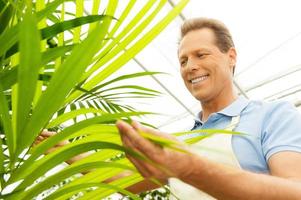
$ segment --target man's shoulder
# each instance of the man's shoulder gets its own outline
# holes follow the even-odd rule
[[[280,126],[281,124],[285,124],[287,127],[289,123],[295,127],[301,128],[301,114],[292,102],[282,100],[268,101],[252,100],[249,104],[249,110],[252,114],[254,119],[263,122],[261,123],[263,130],[264,128],[269,127],[273,129]]]
[[[272,113],[276,112],[276,113],[285,111],[290,110],[297,110],[293,104],[291,102],[282,100],[267,101],[263,100],[250,100],[248,107],[249,109],[253,109],[258,111],[262,113],[263,112],[271,114]]]
[[[265,126],[270,123],[272,122],[276,122],[277,123],[284,120],[289,117],[289,118],[293,118],[300,119],[301,121],[301,114],[293,104],[287,101],[279,100],[268,102],[270,101],[254,100],[250,100],[246,108],[242,111],[241,116],[242,116],[247,120],[251,120],[252,122],[256,122],[258,125],[261,124],[261,126]]]

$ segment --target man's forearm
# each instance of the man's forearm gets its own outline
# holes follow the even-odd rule
[[[251,173],[246,171],[225,166],[202,158],[194,157],[189,165],[189,172],[179,178],[183,181],[197,188],[198,188],[219,199],[269,199],[273,200],[282,199],[301,199],[301,182],[286,179],[262,174]]]

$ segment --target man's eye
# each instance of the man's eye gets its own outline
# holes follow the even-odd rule
[[[201,58],[206,54],[197,54],[198,57]]]
[[[180,65],[183,66],[185,66],[187,62],[187,60],[182,60],[181,62],[180,60]]]

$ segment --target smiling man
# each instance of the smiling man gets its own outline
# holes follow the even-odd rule
[[[131,148],[142,153],[165,169],[163,171],[149,164],[131,156],[127,155],[146,180],[136,187],[128,188],[132,191],[137,192],[153,187],[147,180],[153,177],[164,183],[169,182],[171,190],[178,199],[270,199],[301,199],[301,116],[293,106],[285,102],[275,102],[269,103],[258,101],[252,101],[238,96],[234,90],[233,77],[236,61],[236,51],[230,33],[223,23],[216,20],[203,18],[197,18],[185,21],[181,29],[181,38],[178,53],[182,78],[188,90],[200,103],[202,111],[198,115],[193,129],[207,129],[212,128],[233,130],[247,134],[243,136],[237,135],[216,135],[209,138],[207,142],[203,141],[189,147],[192,153],[188,154],[166,148],[153,143],[139,135],[139,130],[164,137],[171,137],[159,131],[142,126],[136,122],[130,125],[122,121],[117,122],[124,146]],[[198,147],[220,148],[224,152],[217,156]],[[182,148],[188,149],[184,144]]]
[[[184,24],[182,30],[182,39],[180,43],[178,55],[180,64],[181,74],[187,88],[194,97],[199,100],[202,106],[202,117],[204,121],[208,118],[209,114],[221,110],[234,101],[237,97],[234,91],[232,81],[233,83],[232,76],[236,60],[236,53],[230,34],[228,40],[221,44],[227,46],[222,48],[218,47],[214,33],[212,29],[206,27],[199,29],[193,30],[192,25],[190,26]]]

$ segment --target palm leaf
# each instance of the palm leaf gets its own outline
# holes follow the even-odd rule
[[[179,2],[179,4],[175,6],[173,10],[169,13],[154,27],[139,40],[133,45],[128,49],[113,62],[109,65],[102,71],[83,86],[84,89],[89,90],[99,83],[100,82],[104,80],[109,76],[120,68],[140,51],[150,42],[151,42],[154,37],[167,26],[170,21],[179,14],[179,13],[188,2],[188,1],[184,0]],[[80,95],[80,92],[76,91],[69,98],[65,101],[68,102],[73,99]],[[159,11],[164,4],[162,5],[161,6],[161,1],[159,5],[157,8],[154,12],[155,13]],[[136,29],[136,31],[140,33],[143,29],[141,27]],[[120,44],[117,46],[119,47],[122,45]],[[150,23],[150,19],[145,19],[147,20],[145,21],[149,20]],[[134,36],[131,41],[135,38]]]
[[[106,17],[109,17],[107,16],[100,15],[96,15],[94,16],[90,16],[80,17],[70,20],[54,24],[54,25],[44,28],[40,30],[41,34],[41,38],[42,40],[47,39],[54,37],[55,37],[60,33],[77,27],[97,21],[101,21],[102,20]],[[16,44],[10,48],[7,52],[6,56],[10,56],[17,52],[17,49],[18,45]]]
[[[131,176],[120,179],[107,184],[101,182],[126,170],[133,170],[133,165],[126,159],[120,156],[124,151],[145,160],[143,156],[121,146],[121,141],[115,125],[116,120],[121,119],[128,121],[133,117],[153,113],[147,112],[137,112],[132,105],[126,105],[121,99],[128,98],[139,98],[152,97],[160,93],[152,89],[131,84],[122,85],[121,81],[156,74],[149,72],[136,73],[125,75],[109,80],[108,78],[139,52],[165,28],[186,4],[188,0],[183,0],[159,22],[151,26],[152,21],[167,2],[166,0],[148,0],[132,19],[128,19],[129,15],[136,4],[136,0],[130,0],[118,17],[118,5],[124,3],[117,0],[110,0],[106,6],[106,10],[99,15],[100,1],[94,1],[91,14],[86,15],[86,1],[71,1],[76,4],[75,11],[65,11],[65,5],[67,1],[57,0],[50,1],[46,4],[44,0],[38,0],[34,2],[28,1],[21,2],[8,1],[4,6],[0,8],[8,19],[3,20],[5,26],[0,33],[0,47],[1,65],[0,76],[1,80],[0,89],[0,123],[4,138],[1,142],[0,157],[0,166],[1,198],[8,199],[28,199],[37,198],[54,185],[64,185],[48,197],[51,199],[63,199],[70,198],[73,194],[82,193],[84,199],[103,198],[115,192],[119,191],[137,200],[137,197],[123,189],[143,179],[136,172]],[[63,162],[79,154],[87,151],[94,152],[84,159],[50,175],[44,173],[59,166]],[[58,133],[38,145],[33,146],[34,140],[44,127],[58,129]],[[62,140],[70,140],[70,143],[46,155],[44,153]],[[71,183],[64,183],[66,179],[71,179]],[[86,174],[79,176],[82,172],[92,171]],[[147,28],[151,29],[147,33],[142,32]],[[69,37],[65,32],[71,33],[73,37]],[[163,144],[169,144],[165,141],[159,141]],[[53,25],[45,26],[50,21]],[[60,131],[59,126],[65,127]],[[85,28],[88,24],[89,30]]]
[[[30,144],[38,134],[41,129],[51,118],[54,113],[61,107],[66,96],[71,90],[78,80],[84,71],[86,67],[90,63],[93,56],[98,50],[99,46],[94,44],[100,44],[105,34],[104,30],[107,28],[98,26],[83,43],[74,48],[73,52],[70,56],[55,73],[52,78],[46,90],[38,101],[31,118],[24,130],[24,137],[28,138],[27,142],[23,140],[20,144],[20,150]],[[86,55],[85,57],[81,57],[82,53]],[[44,107],[47,107],[47,110],[45,111]],[[64,79],[68,76],[68,80]],[[64,87],[60,86],[64,85]]]
[[[22,132],[29,119],[29,115],[31,110],[31,106],[34,96],[34,92],[35,92],[41,59],[40,46],[40,36],[36,26],[37,23],[34,15],[31,15],[27,9],[23,22],[20,25],[19,39],[20,43],[20,66],[18,72],[18,84],[17,105],[16,110],[12,111],[17,113],[17,128],[16,126],[17,143],[21,143],[22,139],[21,138],[24,133]]]
[[[10,28],[3,32],[0,36],[0,44],[2,44],[0,47],[0,56],[1,56],[18,41],[18,37],[19,25],[21,24],[16,24],[16,25]],[[67,1],[65,0],[57,0],[47,4],[46,8],[38,12],[37,13],[37,20],[39,21],[46,17],[46,16],[54,11],[62,2]],[[13,7],[12,4],[11,7]]]
[[[44,52],[42,52],[41,65],[39,66],[45,65],[48,63],[61,56],[63,56],[68,52],[70,52],[73,48],[75,46],[71,45],[67,45],[67,46],[56,47],[54,48],[48,49]],[[16,84],[17,80],[18,76],[17,78],[18,70],[19,66],[17,65],[18,66],[14,66],[10,69],[4,70],[1,72],[0,73],[0,77],[2,85],[2,86],[4,89],[5,90],[9,89],[12,85]]]
[[[7,141],[6,143],[8,147],[9,153],[11,156],[15,152],[16,142],[16,138],[12,128],[12,126],[10,118],[8,105],[6,97],[4,95],[1,84],[0,85],[0,108],[1,106],[0,113],[0,123],[3,127],[4,134]],[[4,156],[2,146],[2,143],[0,150],[1,150],[0,155],[0,166],[4,167]],[[2,172],[1,175],[3,173],[3,169],[2,168]],[[1,139],[1,144],[2,142],[2,140]]]

